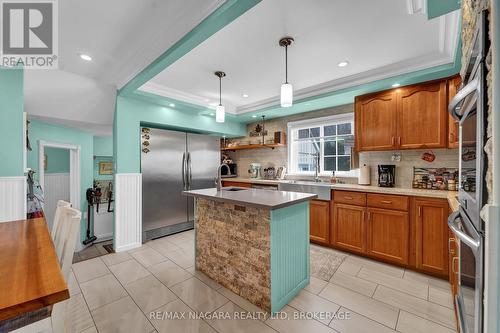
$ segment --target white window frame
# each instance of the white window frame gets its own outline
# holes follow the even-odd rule
[[[344,114],[334,115],[330,116],[310,119],[291,122],[287,123],[287,130],[289,143],[287,148],[288,166],[288,175],[296,175],[311,176],[316,173],[313,171],[298,171],[294,169],[296,158],[296,153],[294,150],[294,145],[292,131],[299,131],[297,130],[316,127],[320,127],[320,137],[322,137],[323,127],[328,124],[351,122],[352,135],[355,135],[354,117],[354,113],[346,113]],[[344,177],[358,177],[359,171],[358,169],[352,169],[349,171],[336,171],[334,175]],[[325,176],[331,176],[331,171],[324,171],[323,164],[324,166],[324,160],[323,151],[321,151],[321,171],[318,175]],[[352,160],[352,153],[351,158]]]

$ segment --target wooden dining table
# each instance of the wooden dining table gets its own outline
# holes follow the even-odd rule
[[[69,298],[69,290],[62,273],[51,237],[46,222],[44,218],[29,219],[0,223],[0,331],[6,327],[19,327],[30,323],[29,321],[35,321],[50,316],[52,305]]]

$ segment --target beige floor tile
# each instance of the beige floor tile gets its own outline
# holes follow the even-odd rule
[[[149,267],[149,271],[155,275],[162,283],[168,287],[170,287],[176,284],[186,280],[193,276],[187,271],[183,269],[174,263],[168,260]]]
[[[81,290],[75,276],[73,271],[71,269],[67,282],[70,295],[71,296],[81,293]]]
[[[262,309],[255,305],[251,303],[247,300],[226,288],[222,287],[217,291],[221,294],[237,305],[241,308],[242,308],[246,311],[254,313],[260,312],[264,311]],[[264,317],[259,319],[264,320],[268,318],[266,317]]]
[[[145,244],[140,244],[142,245],[136,248],[132,249],[131,249],[127,251],[125,252],[128,252],[130,254],[135,253],[133,252],[141,251],[148,247],[149,247],[149,243],[143,243]]]
[[[155,250],[151,248],[145,248],[144,250],[135,252],[131,254],[137,261],[143,265],[143,266],[148,267],[153,265],[164,261],[168,259]]]
[[[374,333],[395,333],[396,331],[390,328],[370,319],[350,310],[346,308],[341,308],[338,312],[337,317],[331,321],[330,326],[340,333],[367,333],[365,332]]]
[[[180,249],[181,248],[165,239],[166,238],[160,238],[162,239],[157,239],[149,242],[146,244],[150,247],[154,249],[161,254],[165,256],[166,256],[167,253]]]
[[[110,272],[106,266],[100,258],[94,258],[89,260],[83,261],[72,265],[73,271],[77,280],[80,284],[82,283],[98,277],[103,276],[110,273]]]
[[[386,286],[399,291],[404,292],[409,294],[423,299],[427,299],[428,295],[428,285],[422,282],[418,281],[409,281],[402,278],[396,277],[368,268],[362,268],[360,272],[358,273],[358,277],[372,282]]]
[[[113,253],[105,255],[101,257],[102,261],[108,266],[115,265],[120,263],[131,259],[132,258],[128,252],[119,252],[117,253]]]
[[[321,322],[326,325],[328,325],[333,317],[340,307],[339,305],[329,301],[323,298],[304,290],[302,290],[297,296],[288,303],[288,305],[293,307],[298,310],[305,312],[310,312],[314,313],[315,319]]]
[[[232,333],[236,332],[245,333],[252,333],[256,332],[261,333],[277,333],[273,329],[268,326],[258,319],[242,318],[241,313],[246,311],[230,301],[223,306],[216,311],[222,313],[228,313],[231,319],[212,319],[207,321],[217,332],[224,333]]]
[[[177,299],[160,308],[156,312],[152,312],[148,318],[153,324],[156,329],[159,333],[172,333],[176,332],[197,333],[213,333],[217,332],[202,320],[193,318],[195,313],[185,304],[181,300]],[[186,317],[180,318],[170,319],[163,315],[167,313],[175,313],[179,314],[184,313]],[[190,317],[189,313],[194,314]]]
[[[333,329],[323,324],[316,320],[312,319],[308,319],[301,316],[301,312],[287,305],[280,311],[286,315],[286,317],[281,317],[277,316],[269,318],[265,323],[274,329],[280,332],[293,333],[302,333],[306,332],[323,333],[334,333]]]
[[[348,289],[329,283],[319,295],[335,303],[350,309],[373,320],[392,328],[395,328],[398,315],[398,309],[392,306],[383,303]]]
[[[95,326],[93,326],[83,331],[80,332],[82,333],[98,333],[98,332]]]
[[[185,270],[187,271],[194,276],[210,287],[215,290],[220,290],[223,286],[219,284],[214,280],[209,277],[204,273],[198,270],[196,270],[194,266],[189,267]]]
[[[112,272],[123,285],[127,284],[134,281],[145,277],[151,273],[148,271],[135,260],[130,260],[108,267]]]
[[[125,290],[118,281],[112,274],[109,274],[104,276],[91,280],[80,285],[84,296],[87,303],[90,309],[93,310],[104,305],[115,301],[128,295]]]
[[[440,325],[405,311],[401,311],[400,314],[397,327],[397,330],[403,333],[452,333],[456,331],[446,327]]]
[[[228,299],[212,289],[197,279],[193,277],[172,287],[171,289],[183,302],[196,311],[204,312],[213,311],[228,302]]]
[[[86,329],[93,327],[94,323],[84,298],[82,294],[77,294],[70,297],[70,299],[66,300],[64,306],[65,306],[64,323],[64,329],[65,333],[75,332],[80,332]]]
[[[194,264],[194,251],[189,251],[181,248],[177,250],[167,253],[166,256],[172,261],[183,268],[187,268],[193,266]]]
[[[362,266],[356,263],[348,261],[349,260],[344,260],[344,261],[339,267],[337,271],[338,272],[344,273],[352,276],[356,276],[359,271],[361,270]]]
[[[433,286],[429,286],[429,301],[453,309],[454,307],[453,301],[453,297],[451,293],[451,290],[447,290]]]
[[[364,295],[371,297],[374,293],[377,286],[377,284],[358,277],[352,276],[352,275],[337,271],[330,280],[330,282],[352,290]]]
[[[125,285],[125,288],[144,313],[147,313],[160,307],[178,298],[174,293],[173,293],[152,275],[148,276]]]
[[[307,285],[304,289],[314,294],[319,294],[327,284],[328,282],[317,278],[312,276],[311,275],[309,285]]]
[[[455,318],[453,310],[431,302],[395,290],[384,286],[379,286],[376,291],[373,297],[376,299],[404,310],[424,318],[449,327],[454,329],[455,323]]]
[[[435,287],[440,288],[447,290],[450,290],[450,285],[449,281],[442,279],[423,274],[418,272],[413,271],[406,269],[404,275],[403,279],[406,279],[414,281],[419,281]]]
[[[116,332],[150,333],[154,329],[141,311],[129,296],[119,300],[92,311],[92,315],[95,321],[99,333]]]
[[[350,255],[345,260],[346,262],[357,264],[363,267],[366,267],[392,276],[402,278],[404,273],[404,269],[399,267],[387,264],[370,259],[358,256]]]

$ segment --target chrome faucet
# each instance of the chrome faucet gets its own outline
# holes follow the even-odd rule
[[[222,165],[219,165],[217,173],[217,177],[215,180],[217,191],[221,191],[222,187],[222,167],[226,167],[228,171],[228,174],[232,174],[228,165],[224,163],[220,164]]]
[[[320,154],[319,152],[313,153],[299,152],[299,154],[304,155],[308,155],[313,157],[314,159],[315,174],[314,181],[317,182],[321,182],[321,180],[319,176],[320,170]]]

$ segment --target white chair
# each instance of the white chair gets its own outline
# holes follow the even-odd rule
[[[60,206],[60,211],[59,232],[58,230],[56,240],[54,243],[56,249],[61,249],[58,255],[59,263],[65,280],[68,281],[69,276],[71,269],[74,251],[75,250],[81,218],[81,212],[70,207]],[[50,317],[12,331],[16,333],[41,333],[39,332],[65,333],[65,328],[66,310],[68,302],[68,300],[53,304],[52,312]]]
[[[54,243],[56,242],[56,236],[57,238],[59,231],[60,233],[60,222],[62,217],[61,214],[61,208],[64,207],[71,207],[71,203],[61,200],[57,201],[57,205],[53,222],[51,233],[51,237]]]

